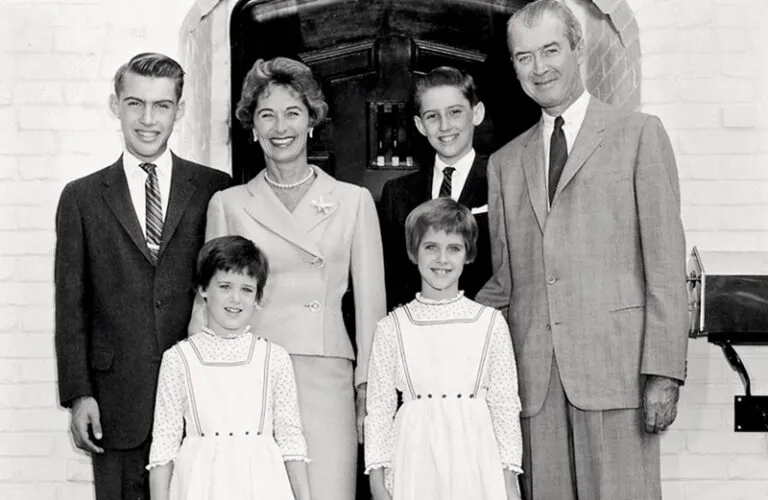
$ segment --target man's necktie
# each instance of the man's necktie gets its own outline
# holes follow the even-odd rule
[[[549,159],[549,184],[548,188],[550,204],[552,203],[557,187],[560,178],[568,156],[566,137],[562,128],[564,121],[561,115],[555,119],[554,128],[551,137]]]
[[[439,197],[451,197],[452,187],[452,175],[456,169],[453,167],[447,166],[443,168],[443,177],[439,192]]]
[[[146,210],[146,236],[147,246],[151,255],[153,264],[156,264],[162,235],[162,229],[163,223],[161,209],[161,199],[158,180],[156,170],[156,165],[151,163],[141,163],[140,166],[148,175],[145,184]]]

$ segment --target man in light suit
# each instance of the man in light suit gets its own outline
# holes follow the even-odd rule
[[[405,241],[405,221],[409,213],[423,202],[441,196],[449,196],[471,209],[478,224],[477,258],[462,273],[459,285],[469,299],[473,297],[491,276],[491,262],[487,210],[487,156],[477,155],[473,147],[474,129],[484,120],[485,108],[479,98],[472,76],[451,67],[443,66],[435,69],[417,81],[414,92],[415,122],[417,128],[435,150],[434,161],[418,171],[389,181],[384,185],[379,207],[384,253],[387,302],[388,310],[412,300],[421,287],[421,279],[417,268],[408,258]]]
[[[60,403],[71,410],[71,432],[76,446],[92,455],[97,500],[148,499],[147,464],[157,377],[162,353],[186,335],[194,294],[193,278],[197,253],[204,241],[207,204],[212,194],[229,186],[231,179],[227,174],[178,158],[166,146],[176,121],[183,116],[182,90],[184,72],[177,62],[161,54],[144,53],[134,57],[117,71],[114,79],[115,93],[110,100],[111,110],[120,121],[125,143],[123,155],[112,165],[68,184],[61,193],[56,218],[55,288],[56,320],[55,333]]]
[[[685,377],[686,337],[685,246],[681,220],[678,176],[670,142],[658,117],[609,107],[585,93],[579,70],[585,59],[581,27],[571,11],[558,0],[537,0],[516,13],[508,23],[508,43],[518,78],[525,92],[543,108],[540,122],[493,154],[489,161],[489,209],[494,275],[478,295],[477,300],[506,310],[518,361],[524,437],[523,489],[528,500],[647,500],[660,498],[659,433],[674,421],[680,385]]]

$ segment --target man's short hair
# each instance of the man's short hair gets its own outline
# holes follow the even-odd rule
[[[256,296],[257,300],[261,300],[269,271],[269,266],[267,257],[252,241],[241,236],[225,236],[212,239],[204,244],[198,255],[196,270],[196,283],[202,290],[206,290],[217,271],[241,273],[255,279],[257,283],[257,291]]]
[[[157,53],[141,53],[134,56],[126,63],[121,66],[117,71],[114,77],[114,87],[115,95],[119,96],[123,89],[125,74],[130,73],[142,76],[156,78],[169,78],[174,80],[177,103],[181,98],[184,84],[184,77],[185,73],[180,64],[173,59],[163,54]]]
[[[436,232],[443,231],[458,234],[464,239],[467,263],[473,262],[477,255],[478,226],[475,218],[467,207],[448,197],[440,197],[422,203],[410,212],[406,219],[405,226],[406,246],[409,259],[416,265],[418,260],[418,249],[425,235],[430,228]]]
[[[432,88],[443,86],[451,86],[457,88],[469,102],[474,107],[479,101],[476,85],[472,76],[453,67],[447,66],[441,66],[432,70],[424,76],[417,78],[413,94],[413,110],[415,115],[421,115],[421,100],[425,92]]]
[[[572,10],[563,2],[559,0],[537,0],[526,5],[512,15],[507,24],[507,36],[511,51],[511,29],[513,22],[517,21],[529,28],[538,24],[545,13],[549,13],[553,15],[561,21],[565,29],[565,35],[568,40],[571,49],[575,49],[578,45],[582,43],[583,35],[581,25]]]

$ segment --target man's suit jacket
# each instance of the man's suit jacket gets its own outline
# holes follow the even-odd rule
[[[99,404],[103,434],[103,446],[110,449],[135,448],[149,436],[152,422],[157,377],[162,353],[185,336],[193,299],[196,254],[203,243],[207,205],[212,193],[230,186],[230,176],[174,156],[169,199],[157,264],[152,265],[144,236],[133,206],[121,159],[109,167],[69,183],[61,194],[56,216],[55,290],[56,316],[55,339],[58,367],[60,403],[69,407],[76,397],[93,395]]]
[[[489,160],[489,205],[494,275],[476,299],[482,303],[506,309],[517,358],[524,417],[535,415],[541,408],[547,392],[553,349],[568,400],[585,411],[640,407],[645,375],[652,374],[683,380],[685,376],[687,308],[685,284],[685,244],[680,212],[679,182],[671,144],[658,117],[614,109],[592,98],[584,121],[565,166],[548,214],[541,122],[494,153]]]
[[[405,221],[409,213],[420,204],[431,199],[434,169],[431,163],[428,168],[388,181],[383,188],[379,208],[384,246],[387,304],[389,311],[396,306],[410,302],[421,289],[421,279],[416,265],[408,258],[405,240]],[[481,213],[474,213],[478,226],[477,259],[465,267],[459,282],[459,286],[468,298],[474,298],[492,274],[487,210],[488,196],[488,186],[486,172],[488,157],[477,155],[464,185],[458,201],[471,209],[481,209]]]
[[[354,296],[357,356],[355,385],[367,381],[368,359],[376,324],[385,314],[384,272],[378,218],[373,200],[368,190],[335,179],[318,168],[317,178],[292,213],[288,211],[265,180],[265,170],[245,185],[235,186],[212,197],[209,206],[205,239],[226,235],[240,235],[252,240],[267,255],[270,272],[264,292],[264,305],[254,313],[250,323],[254,331],[283,347],[292,354],[337,357],[355,360],[355,353],[342,316],[341,302],[351,280]],[[204,318],[202,311],[193,320],[189,330],[198,330]],[[201,310],[199,298],[195,309]]]

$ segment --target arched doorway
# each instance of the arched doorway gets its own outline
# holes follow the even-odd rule
[[[491,152],[527,128],[539,118],[540,110],[522,91],[515,77],[506,46],[506,22],[511,14],[529,0],[501,2],[454,0],[411,1],[373,0],[363,2],[348,0],[317,0],[298,3],[263,0],[241,0],[235,7],[231,15],[232,95],[235,104],[244,77],[256,59],[281,55],[296,58],[308,64],[322,83],[330,108],[328,120],[315,133],[310,145],[310,158],[339,179],[367,187],[377,199],[386,180],[418,167],[422,157],[432,158],[425,140],[415,131],[408,103],[413,77],[441,65],[451,65],[470,72],[475,78],[487,111],[486,119],[476,132],[476,148],[483,153]],[[258,146],[251,143],[248,132],[239,127],[232,110],[233,176],[243,183],[263,168],[263,158]]]

